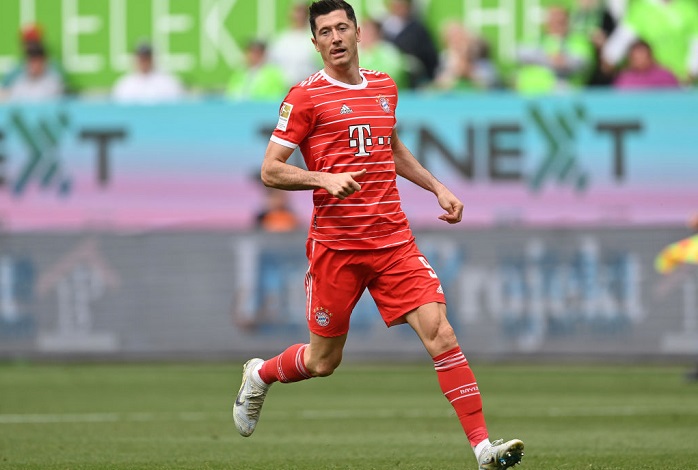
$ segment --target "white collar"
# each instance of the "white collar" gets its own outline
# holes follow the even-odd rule
[[[360,70],[359,73],[362,79],[362,82],[358,84],[349,84],[335,79],[329,76],[323,68],[320,72],[325,79],[332,84],[343,88],[352,89],[363,89],[367,87],[368,81]]]

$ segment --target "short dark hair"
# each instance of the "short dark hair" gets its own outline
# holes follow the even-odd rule
[[[153,49],[151,44],[147,41],[141,41],[136,47],[134,52],[137,56],[146,57],[152,57],[153,53]]]
[[[46,51],[43,45],[39,42],[32,41],[25,44],[24,50],[27,57],[33,58],[42,57],[46,57]]]
[[[343,0],[316,0],[309,7],[309,20],[311,31],[314,37],[316,32],[316,18],[319,16],[325,15],[337,10],[344,10],[349,20],[353,22],[356,28],[358,26],[356,16],[353,8],[350,4]]]
[[[248,41],[247,45],[246,50],[251,50],[256,49],[264,53],[266,52],[267,46],[266,42],[264,40],[257,38],[255,38]]]
[[[650,54],[654,54],[651,46],[647,41],[640,39],[636,39],[638,40],[633,41],[629,47],[629,50],[633,50],[639,48],[643,48],[649,51]]]

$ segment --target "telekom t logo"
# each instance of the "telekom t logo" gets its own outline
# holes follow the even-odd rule
[[[377,136],[379,137],[372,137],[370,124],[361,124],[359,125],[355,125],[349,126],[349,146],[353,148],[357,148],[358,152],[353,155],[358,156],[367,156],[371,153],[367,151],[367,147],[370,147],[374,145],[374,139],[378,145],[382,145],[386,143],[389,145],[391,144],[391,137]]]
[[[349,127],[349,138],[350,136],[349,145],[351,147],[358,147],[358,151],[354,156],[368,156],[370,153],[366,151],[366,146],[372,146],[371,132],[370,125],[366,124],[362,124],[358,125],[353,125]],[[357,138],[353,138],[356,133]]]

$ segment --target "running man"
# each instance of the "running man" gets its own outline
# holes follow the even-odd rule
[[[453,406],[482,470],[506,469],[520,462],[524,446],[520,440],[490,442],[482,409],[482,402],[477,383],[446,316],[446,300],[438,277],[418,248],[401,205],[396,182],[397,174],[433,193],[444,213],[438,218],[450,224],[461,222],[463,207],[461,201],[421,165],[399,139],[396,130],[397,87],[387,74],[360,68],[357,50],[361,35],[353,8],[343,0],[319,0],[309,6],[312,40],[324,63],[324,68],[292,88],[281,105],[279,119],[262,162],[261,177],[266,186],[287,190],[313,190],[314,209],[306,249],[309,265],[305,280],[307,299],[306,315],[310,332],[310,344],[295,344],[270,360],[252,359],[244,365],[242,383],[233,410],[236,427],[242,436],[250,436],[255,430],[268,389],[275,382],[289,383],[330,375],[339,366],[348,333],[351,313],[364,290],[368,288],[387,326],[408,323],[415,331],[433,360],[441,390]],[[296,147],[301,149],[308,171],[291,165],[287,161]]]

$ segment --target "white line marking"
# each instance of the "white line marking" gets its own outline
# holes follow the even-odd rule
[[[108,412],[98,413],[0,414],[0,425],[25,424],[97,423],[130,422],[184,421],[232,421],[232,415],[228,412],[207,412],[187,411],[185,412],[130,412],[126,413]],[[411,409],[400,410],[396,409],[385,409],[359,410],[353,409],[315,410],[311,409],[294,411],[270,410],[265,414],[265,421],[297,419],[304,420],[342,420],[375,418],[418,419],[432,419],[451,418],[455,412],[444,402],[444,409],[417,410]],[[516,417],[566,418],[573,417],[655,416],[673,414],[698,416],[698,410],[688,410],[678,407],[626,406],[576,409],[570,408],[553,408],[520,410],[516,412]],[[490,409],[487,416],[509,416],[511,411],[499,413]]]

